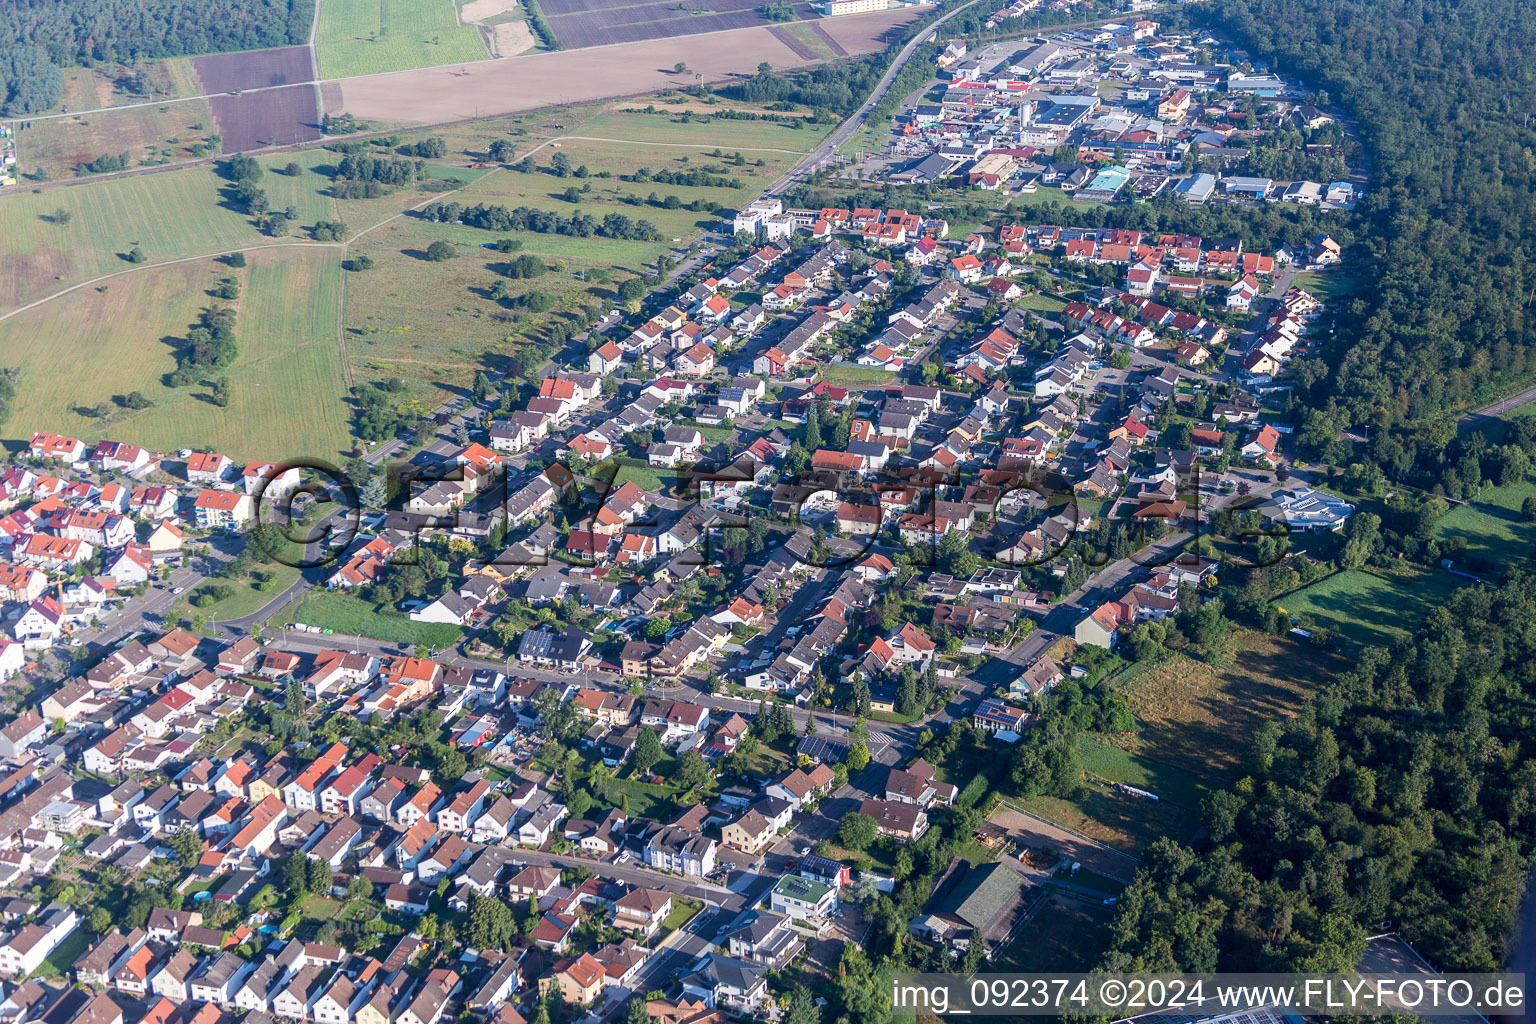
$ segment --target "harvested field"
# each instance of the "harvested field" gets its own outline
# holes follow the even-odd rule
[[[843,46],[848,53],[865,53],[883,49],[894,42],[901,28],[928,12],[923,8],[914,7],[891,10],[871,15],[852,15],[818,19],[814,24],[833,44]]]
[[[192,149],[207,144],[216,129],[207,103],[201,100],[187,100],[156,106],[143,106],[34,120],[16,136],[18,159],[24,167],[43,167],[53,179],[70,175],[78,164],[90,162],[103,155],[128,154],[131,167],[189,159],[203,154]]]
[[[501,23],[490,27],[493,50],[497,56],[515,56],[537,46],[537,41],[525,21],[511,21]]]
[[[315,90],[312,85],[306,84],[237,95],[214,96],[208,102],[223,139],[222,152],[226,154],[269,146],[315,141],[321,137]]]
[[[306,83],[314,78],[309,46],[294,46],[263,50],[199,56],[190,60],[204,93],[228,92]]]
[[[836,57],[849,56],[849,51],[834,37],[825,30],[822,19],[805,23],[808,28],[828,46]]]
[[[689,0],[685,4],[669,0],[634,3],[624,0],[543,0],[541,7],[557,37],[565,48],[574,49],[772,24],[757,9],[762,5],[753,0]],[[795,5],[796,14],[803,19],[816,16],[807,3]]]
[[[499,15],[519,9],[520,5],[519,0],[471,0],[460,8],[460,16],[463,21],[471,23],[484,23]]]
[[[329,84],[324,92],[327,113],[346,112],[363,119],[395,124],[431,123],[522,112],[552,106],[640,94],[679,84],[672,68],[680,60],[709,83],[754,73],[760,61],[781,69],[811,64],[773,35],[767,25],[716,33],[705,43],[695,37],[677,37],[603,47],[534,54],[449,67],[376,75]],[[839,17],[834,38],[851,53],[869,53],[885,48],[884,36],[916,16],[917,8]]]

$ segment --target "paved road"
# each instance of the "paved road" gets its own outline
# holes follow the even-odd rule
[[[897,55],[864,104],[818,146],[768,189],[766,195],[778,195],[836,154],[837,150],[862,128],[872,110],[886,96],[895,80],[920,46],[929,41],[947,21],[981,0],[971,0],[944,15],[911,39]]]
[[[1490,419],[1500,416],[1512,410],[1536,401],[1536,387],[1532,387],[1467,414],[1459,419],[1457,425],[1458,432],[1471,429]]]

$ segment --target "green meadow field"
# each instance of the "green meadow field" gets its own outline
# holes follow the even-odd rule
[[[337,327],[338,250],[318,247],[268,250],[250,254],[248,267],[235,271],[214,260],[193,261],[134,273],[0,322],[0,351],[20,372],[19,390],[4,432],[14,448],[36,430],[51,430],[92,439],[110,437],[163,451],[194,445],[218,450],[238,460],[308,456],[332,459],[350,448],[343,365]],[[206,385],[169,388],[162,379],[174,369],[177,346],[204,307],[217,303],[206,291],[223,275],[241,280],[236,332],[239,353],[234,363],[220,372],[232,381],[232,401],[223,409],[211,403]],[[154,406],[137,411],[124,408],[115,397],[139,390]],[[90,411],[104,402],[111,408],[104,418]]]
[[[339,78],[489,59],[489,55],[476,28],[459,24],[452,0],[324,0],[320,7],[316,46],[322,77]]]
[[[137,245],[150,263],[303,239],[300,233],[284,240],[262,236],[249,216],[229,202],[228,184],[211,166],[203,165],[134,177],[86,182],[71,187],[9,196],[0,201],[0,315],[82,281],[133,269],[126,256]],[[261,162],[268,170],[260,183],[275,210],[294,205],[302,225],[333,217],[335,202],[325,192],[330,182],[313,168],[335,160],[333,155],[317,149]],[[291,158],[306,169],[295,178],[269,172],[272,167],[285,165]]]

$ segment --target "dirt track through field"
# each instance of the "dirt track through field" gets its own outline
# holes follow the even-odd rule
[[[323,89],[325,112],[394,123],[434,123],[523,112],[539,108],[647,93],[693,83],[695,74],[712,83],[753,74],[761,61],[781,69],[813,64],[765,26],[714,33],[520,56],[467,64],[385,74],[327,82]],[[884,49],[884,36],[924,12],[917,8],[838,17],[834,40],[852,55]],[[672,70],[678,62],[686,63],[687,73],[679,75]]]

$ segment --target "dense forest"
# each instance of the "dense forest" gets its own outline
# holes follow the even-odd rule
[[[0,114],[15,117],[36,113],[58,104],[62,98],[61,68],[93,62],[186,55],[304,44],[308,40],[315,0],[7,0],[0,10]]]
[[[1198,851],[1161,839],[1144,858],[1136,881],[1121,898],[1108,965],[1125,969],[1350,970],[1370,934],[1396,927],[1442,970],[1489,970],[1498,967],[1536,843],[1536,769],[1525,749],[1536,713],[1536,578],[1520,572],[1496,590],[1464,588],[1395,650],[1367,649],[1354,667],[1330,683],[1296,722],[1265,726],[1252,745],[1242,780],[1207,801],[1205,836]]]
[[[1342,426],[1369,426],[1431,456],[1447,439],[1451,412],[1536,374],[1536,344],[1531,317],[1536,245],[1536,81],[1528,72],[1536,58],[1536,8],[1509,0],[1468,5],[1442,0],[1221,0],[1210,10],[1217,24],[1260,58],[1298,75],[1356,117],[1363,142],[1375,161],[1371,193],[1360,204],[1362,245],[1352,271],[1370,282],[1341,324],[1342,342],[1310,389],[1313,447],[1324,455]]]
[[[1350,669],[1327,683],[1298,720],[1266,726],[1255,739],[1242,778],[1206,803],[1206,830],[1193,848],[1163,839],[1144,856],[1137,880],[1122,896],[1106,966],[1117,969],[1349,970],[1371,933],[1396,928],[1443,970],[1485,970],[1499,966],[1536,846],[1536,767],[1525,748],[1536,695],[1536,580],[1519,565],[1497,589],[1466,587],[1391,651],[1368,647]],[[1530,316],[1536,252],[1536,78],[1536,10],[1507,0],[1469,6],[1437,0],[1221,0],[1191,16],[1211,18],[1259,60],[1298,75],[1352,114],[1375,168],[1348,234],[1349,266],[1363,284],[1342,310],[1331,350],[1298,364],[1296,416],[1302,450],[1348,465],[1350,486],[1378,497],[1399,480],[1454,498],[1528,471],[1532,431],[1517,429],[1497,447],[1477,433],[1455,440],[1456,412],[1536,374],[1536,342]],[[1444,554],[1422,522],[1447,506],[1400,496],[1380,523],[1392,546],[1426,558]],[[1367,427],[1371,441],[1351,452],[1339,435],[1346,426]],[[1342,558],[1360,561],[1379,541],[1351,536]],[[1242,593],[1237,605],[1268,609],[1268,600]],[[1289,237],[1308,217],[1273,225]],[[1375,515],[1359,517],[1368,535],[1378,528]],[[1478,566],[1493,576],[1510,566]]]

